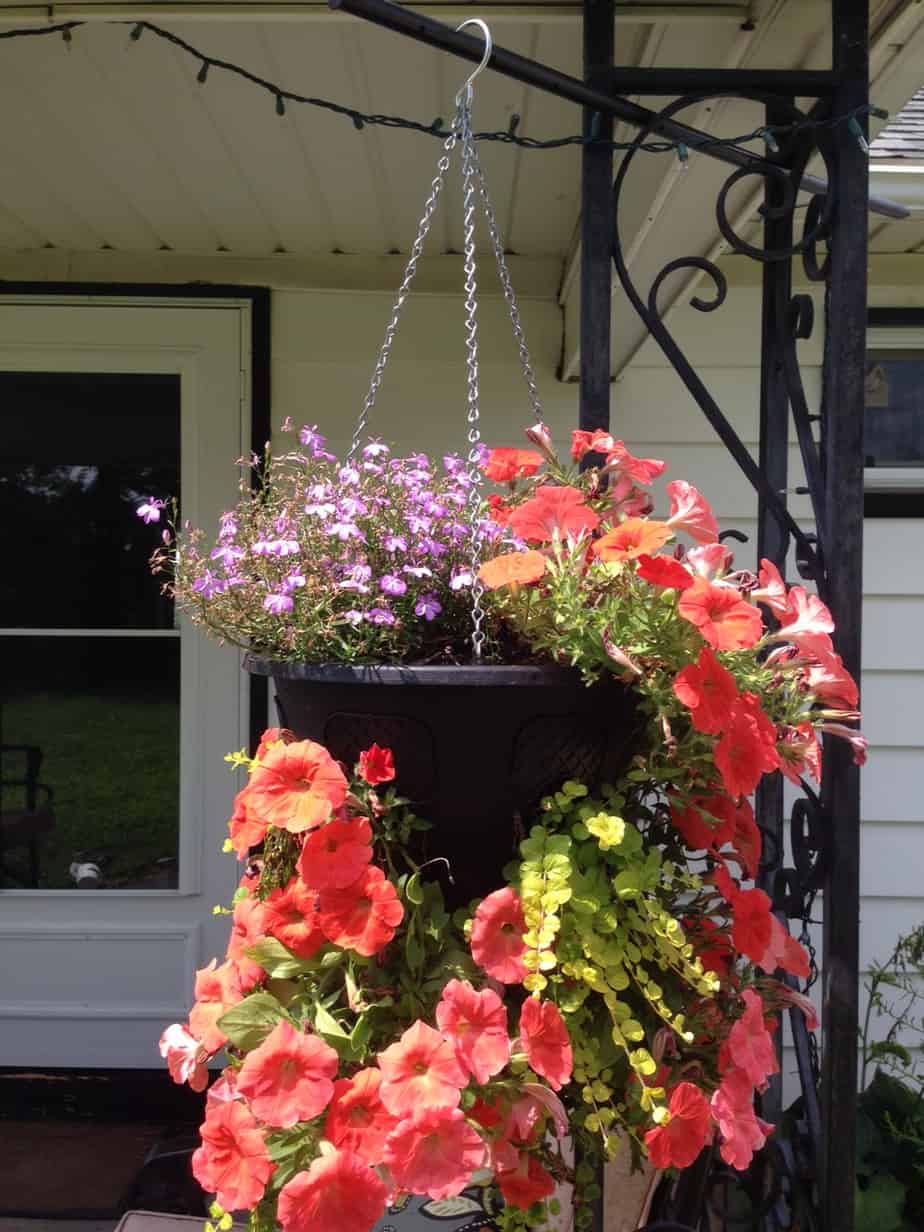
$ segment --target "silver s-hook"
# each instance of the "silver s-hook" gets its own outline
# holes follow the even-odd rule
[[[485,21],[479,18],[473,18],[464,20],[456,29],[456,33],[469,26],[477,26],[481,31],[485,40],[485,46],[481,61],[465,82],[456,95],[455,101],[458,106],[463,98],[470,104],[472,96],[472,87],[475,80],[487,66],[493,54],[493,39],[489,28]]]

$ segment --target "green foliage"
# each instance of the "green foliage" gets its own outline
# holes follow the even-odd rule
[[[268,992],[254,992],[227,1011],[218,1021],[218,1025],[234,1046],[244,1051],[249,1051],[257,1047],[280,1021],[286,1018],[285,1010],[278,1000]]]

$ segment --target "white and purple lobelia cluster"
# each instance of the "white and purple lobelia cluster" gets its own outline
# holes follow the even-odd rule
[[[413,626],[428,626],[425,637],[459,634],[470,617],[473,485],[470,463],[450,453],[436,464],[424,453],[392,458],[389,446],[373,438],[351,460],[339,462],[315,427],[302,427],[297,450],[272,457],[263,471],[259,496],[246,489],[237,508],[222,515],[216,546],[205,552],[196,533],[178,536],[174,583],[179,603],[211,608],[213,629],[241,614],[237,633],[254,638],[253,619],[259,615],[263,640],[273,617],[290,630],[288,645],[294,649],[291,630],[322,630],[370,647],[385,640],[400,655],[402,639],[414,642]],[[502,533],[495,521],[477,518],[476,529],[486,548]],[[151,497],[138,512],[143,518],[155,502]]]

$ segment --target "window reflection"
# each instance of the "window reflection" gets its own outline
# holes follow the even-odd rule
[[[866,372],[866,405],[864,419],[864,443],[865,463],[867,467],[901,467],[924,466],[924,354],[888,351],[868,353]]]

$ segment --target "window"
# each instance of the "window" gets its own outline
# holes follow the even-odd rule
[[[924,312],[917,310],[873,310],[871,314],[865,375],[864,451],[865,467],[866,515],[874,517],[924,516]]]

